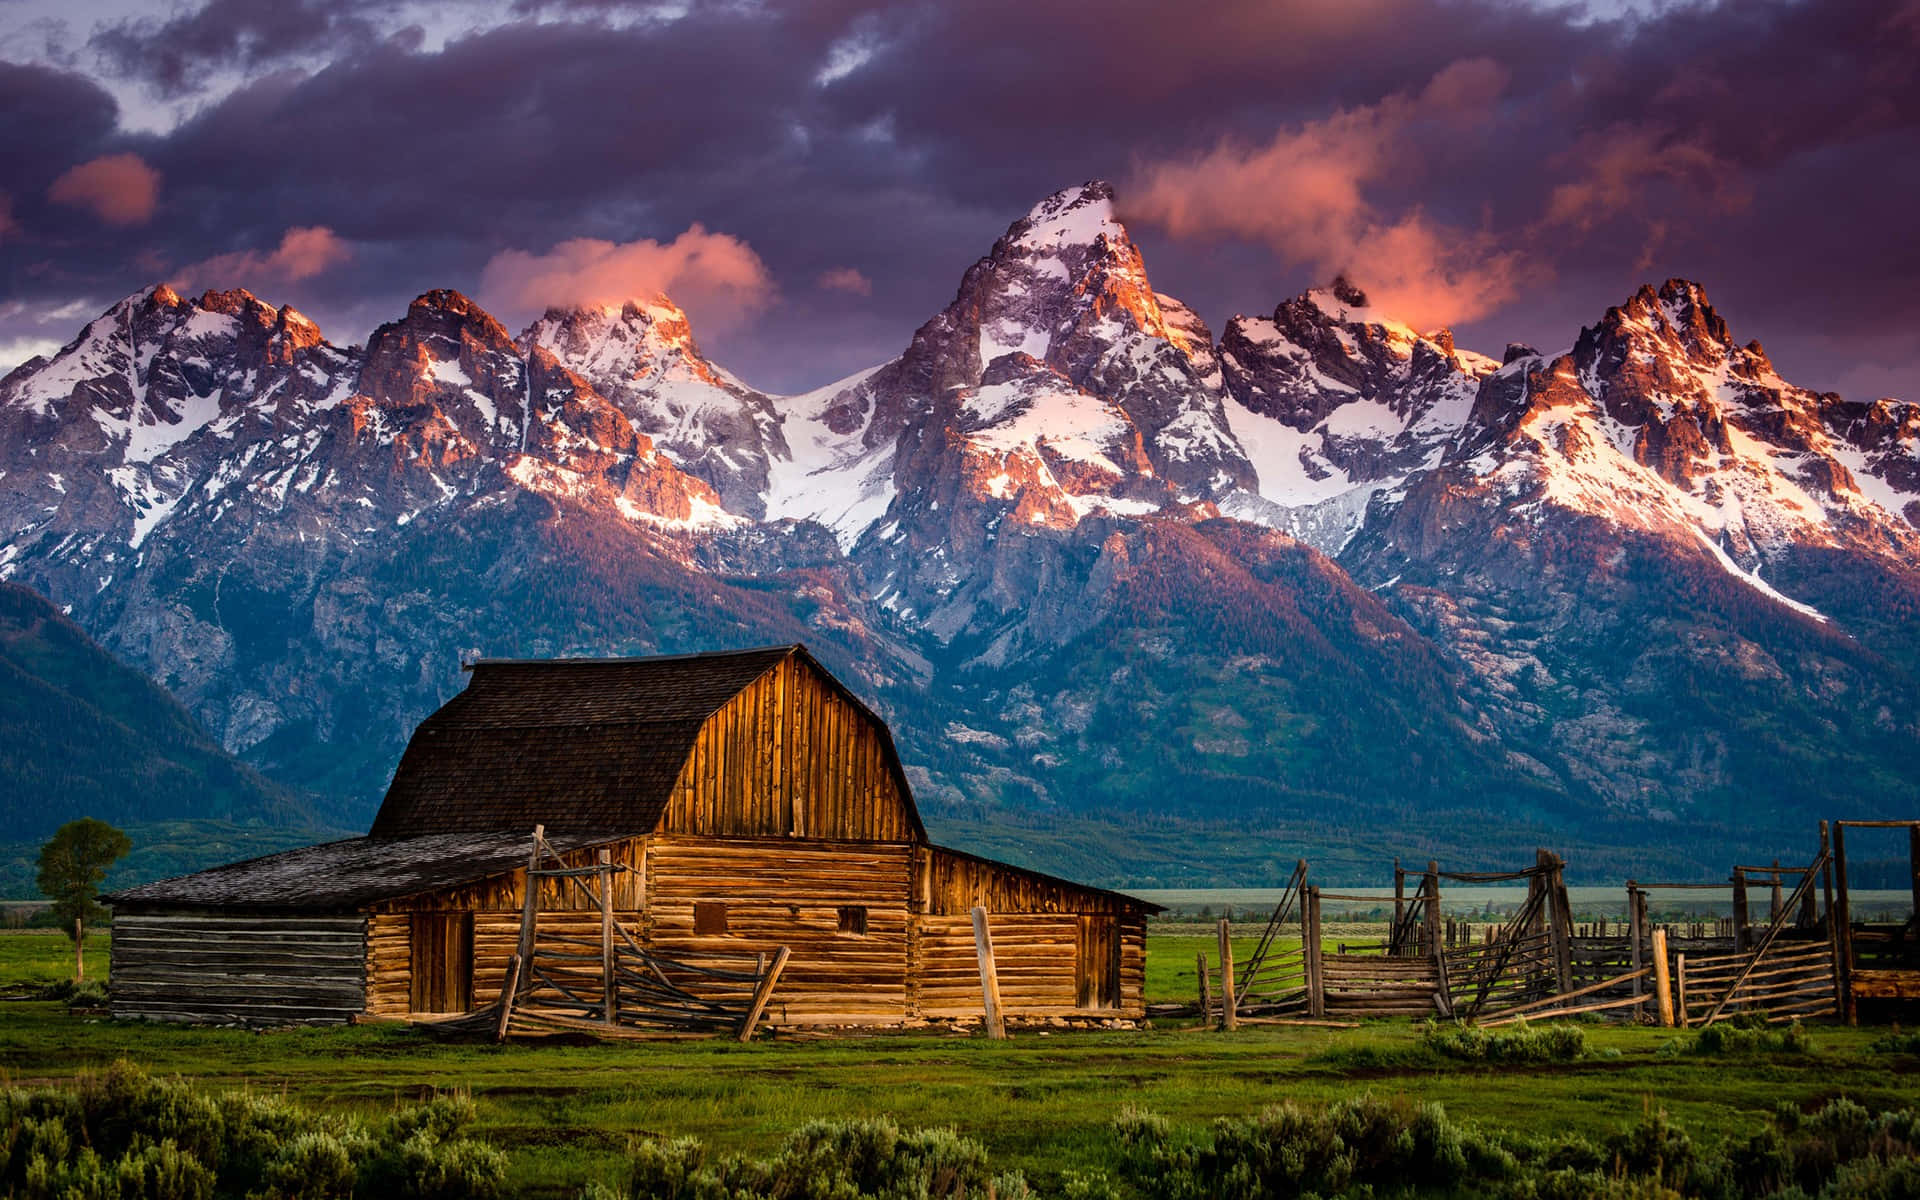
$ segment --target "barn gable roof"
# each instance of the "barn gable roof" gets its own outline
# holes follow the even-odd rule
[[[537,823],[562,834],[600,829],[641,835],[656,828],[674,784],[704,723],[743,690],[790,656],[804,661],[883,732],[890,766],[921,838],[925,835],[884,723],[797,644],[729,652],[613,659],[485,660],[474,664],[468,687],[419,725],[403,756],[369,836],[387,838],[458,832],[513,831],[522,836]]]

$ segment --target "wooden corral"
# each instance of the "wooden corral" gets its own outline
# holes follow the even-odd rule
[[[1386,937],[1376,944],[1327,946],[1320,915],[1323,901],[1380,902],[1380,897],[1326,892],[1309,882],[1307,863],[1298,864],[1249,962],[1236,965],[1223,921],[1218,960],[1199,959],[1199,1013],[1229,1029],[1257,1022],[1346,1022],[1376,1016],[1449,1017],[1497,1025],[1519,1018],[1597,1013],[1673,1026],[1701,1026],[1742,1013],[1776,1021],[1845,1014],[1852,1021],[1860,1000],[1920,1000],[1920,921],[1882,927],[1848,921],[1844,828],[1906,828],[1913,855],[1916,911],[1920,913],[1920,822],[1841,822],[1820,824],[1817,853],[1808,865],[1737,865],[1726,883],[1626,883],[1626,919],[1575,922],[1559,857],[1540,850],[1532,867],[1505,873],[1410,872],[1395,863],[1394,916]],[[1476,925],[1442,915],[1446,884],[1526,883],[1525,899],[1503,923]],[[1649,896],[1707,890],[1733,895],[1730,917],[1668,924],[1655,920]],[[1300,945],[1282,950],[1280,934],[1297,926]]]
[[[784,965],[763,1006],[772,1025],[881,1025],[983,1017],[991,981],[1007,1018],[1113,1020],[1144,1015],[1145,918],[1154,905],[929,843],[886,726],[799,646],[732,653],[645,659],[476,663],[469,686],[416,730],[369,835],[135,888],[111,897],[126,938],[116,938],[110,989],[116,1014],[174,1020],[308,1022],[374,1019],[446,1020],[497,1006],[517,959],[561,994],[620,1010],[603,995],[607,977],[693,971],[719,991],[761,978],[776,956]],[[994,953],[982,955],[974,910],[985,909]]]

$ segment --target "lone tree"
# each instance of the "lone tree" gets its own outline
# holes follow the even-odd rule
[[[102,919],[107,913],[97,900],[98,890],[108,868],[132,849],[129,838],[121,830],[94,818],[82,818],[64,824],[41,849],[38,861],[37,887],[52,901],[52,911],[75,944],[76,982],[84,978],[83,948],[85,927]]]

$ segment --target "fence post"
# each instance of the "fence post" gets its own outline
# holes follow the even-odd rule
[[[609,849],[603,848],[598,851],[597,863],[599,868],[599,898],[601,910],[601,951],[603,978],[603,1022],[608,1025],[616,1025],[618,1010],[618,987],[613,935],[614,928],[612,886],[613,873]]]
[[[1209,971],[1206,957],[1203,951],[1196,954],[1196,966],[1198,981],[1198,992],[1199,1014],[1203,1024],[1211,1019],[1211,1000],[1209,982]]]
[[[1732,912],[1734,951],[1740,954],[1750,948],[1751,939],[1747,882],[1745,872],[1736,867],[1732,877]]]
[[[1686,975],[1686,957],[1683,953],[1676,956],[1675,971],[1676,1015],[1678,1028],[1688,1028],[1688,1005]]]
[[[1303,956],[1308,994],[1309,1017],[1319,1018],[1325,1016],[1325,992],[1320,929],[1320,889],[1315,885],[1306,890],[1302,909],[1303,931]]]
[[[1405,872],[1397,856],[1394,861],[1395,898],[1394,903],[1394,923],[1388,951],[1389,955],[1396,955],[1402,952],[1401,941],[1405,918]]]
[[[1222,1027],[1226,1031],[1237,1030],[1237,1001],[1231,940],[1231,928],[1229,920],[1222,918],[1218,926],[1218,937],[1222,979],[1221,984]]]
[[[1673,998],[1668,957],[1667,936],[1664,928],[1656,927],[1652,934],[1652,948],[1657,1007],[1661,1026],[1671,1028],[1674,1024]]]
[[[1438,952],[1442,944],[1442,918],[1437,861],[1430,859],[1425,879],[1424,888],[1426,893],[1425,920],[1428,943],[1425,949],[1431,953]]]
[[[1627,880],[1627,924],[1630,958],[1630,969],[1635,973],[1632,984],[1632,994],[1638,999],[1644,996],[1644,976],[1639,975],[1643,965],[1642,941],[1643,931],[1640,902],[1640,893],[1635,880]],[[1635,1019],[1645,1019],[1644,999],[1635,1005]]]
[[[1548,867],[1547,876],[1548,895],[1552,903],[1551,928],[1557,987],[1563,993],[1573,990],[1571,947],[1572,937],[1572,917],[1562,861],[1550,852],[1541,850],[1541,862]]]
[[[976,943],[976,949],[981,980],[987,1033],[991,1039],[1003,1039],[1007,1037],[997,978],[997,971],[989,928],[987,909],[976,905],[971,911]]]
[[[1844,821],[1835,821],[1832,826],[1833,844],[1833,872],[1838,881],[1837,908],[1834,914],[1834,932],[1838,942],[1846,986],[1843,1001],[1843,1014],[1848,1025],[1857,1025],[1857,1003],[1851,985],[1853,970],[1852,938],[1850,916],[1849,884],[1844,847]]]

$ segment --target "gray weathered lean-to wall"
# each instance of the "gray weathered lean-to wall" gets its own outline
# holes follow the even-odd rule
[[[357,914],[343,916],[193,915],[174,913],[158,916],[122,913],[114,921],[109,1003],[114,1017],[203,1023],[318,1024],[349,1022],[365,1007],[365,918]]]

